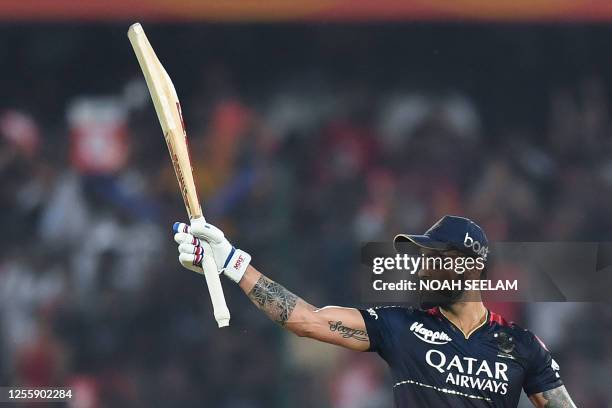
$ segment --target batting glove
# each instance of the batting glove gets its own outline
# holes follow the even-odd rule
[[[218,269],[212,255],[212,250],[208,242],[199,240],[192,235],[187,233],[176,233],[174,237],[175,241],[179,244],[178,248],[179,256],[179,261],[181,265],[190,270],[204,275],[203,265],[214,265],[215,270],[218,274]],[[205,258],[209,258],[212,264],[208,263]]]
[[[237,283],[241,280],[251,260],[251,256],[247,253],[232,246],[229,241],[225,238],[224,233],[216,227],[207,223],[201,218],[192,220],[191,226],[184,223],[176,222],[173,227],[175,233],[174,240],[178,243],[179,257],[180,263],[186,268],[199,273],[203,273],[202,266],[202,261],[204,256],[211,255],[217,267],[218,274],[224,273],[230,279]]]

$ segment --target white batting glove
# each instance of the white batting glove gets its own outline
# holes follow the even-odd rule
[[[184,223],[176,222],[173,227],[175,234],[174,239],[179,245],[179,261],[184,267],[199,273],[203,273],[202,268],[202,258],[210,253],[217,267],[218,274],[224,273],[230,279],[237,283],[241,280],[251,260],[251,256],[247,253],[232,246],[228,240],[224,236],[223,232],[213,225],[207,223],[201,219],[192,220],[191,226]]]
[[[203,265],[205,256],[210,257],[215,266],[215,270],[218,274],[218,269],[212,255],[212,250],[207,242],[199,240],[189,233],[181,233],[183,232],[174,234],[174,240],[178,244],[179,261],[183,267],[200,274],[204,274]]]

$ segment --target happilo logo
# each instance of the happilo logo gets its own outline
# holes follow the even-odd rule
[[[421,340],[430,344],[443,345],[453,340],[444,332],[440,331],[433,331],[423,327],[423,324],[419,322],[415,322],[410,326],[410,331]]]
[[[473,239],[470,235],[466,232],[463,244],[467,248],[471,248],[472,250],[486,261],[489,250],[487,246],[485,246],[478,241]]]

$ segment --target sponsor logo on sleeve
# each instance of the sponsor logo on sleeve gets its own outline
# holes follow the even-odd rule
[[[560,367],[558,363],[553,359],[552,358],[551,367],[554,372],[555,372],[555,376],[556,378],[560,378],[560,374],[559,373]]]

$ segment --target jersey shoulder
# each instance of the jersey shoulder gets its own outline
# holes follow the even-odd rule
[[[366,309],[364,311],[377,321],[380,318],[396,318],[409,317],[414,315],[415,309],[414,307],[397,306],[393,305],[386,306],[377,306]]]
[[[514,337],[517,342],[528,343],[532,341],[536,336],[529,330],[512,321],[506,320],[503,316],[492,311],[489,311],[489,325],[493,331],[502,331]]]
[[[362,314],[366,320],[371,321],[376,324],[383,324],[390,328],[395,328],[402,327],[409,323],[422,319],[423,311],[417,308],[408,306],[378,306],[363,310],[362,309]]]
[[[515,360],[524,367],[525,373],[523,384],[523,388],[528,396],[555,388],[563,385],[559,372],[560,367],[552,357],[551,353],[543,342],[532,331],[522,327],[515,323],[511,322],[505,322],[502,318],[497,321],[494,315],[492,324],[493,338],[498,347],[499,352],[498,357],[507,357]]]
[[[500,345],[500,347],[505,348],[515,349],[514,353],[521,357],[527,362],[537,355],[543,352],[548,353],[547,347],[531,330],[527,329],[512,321],[508,321],[498,314],[490,311],[489,322],[493,337]]]

